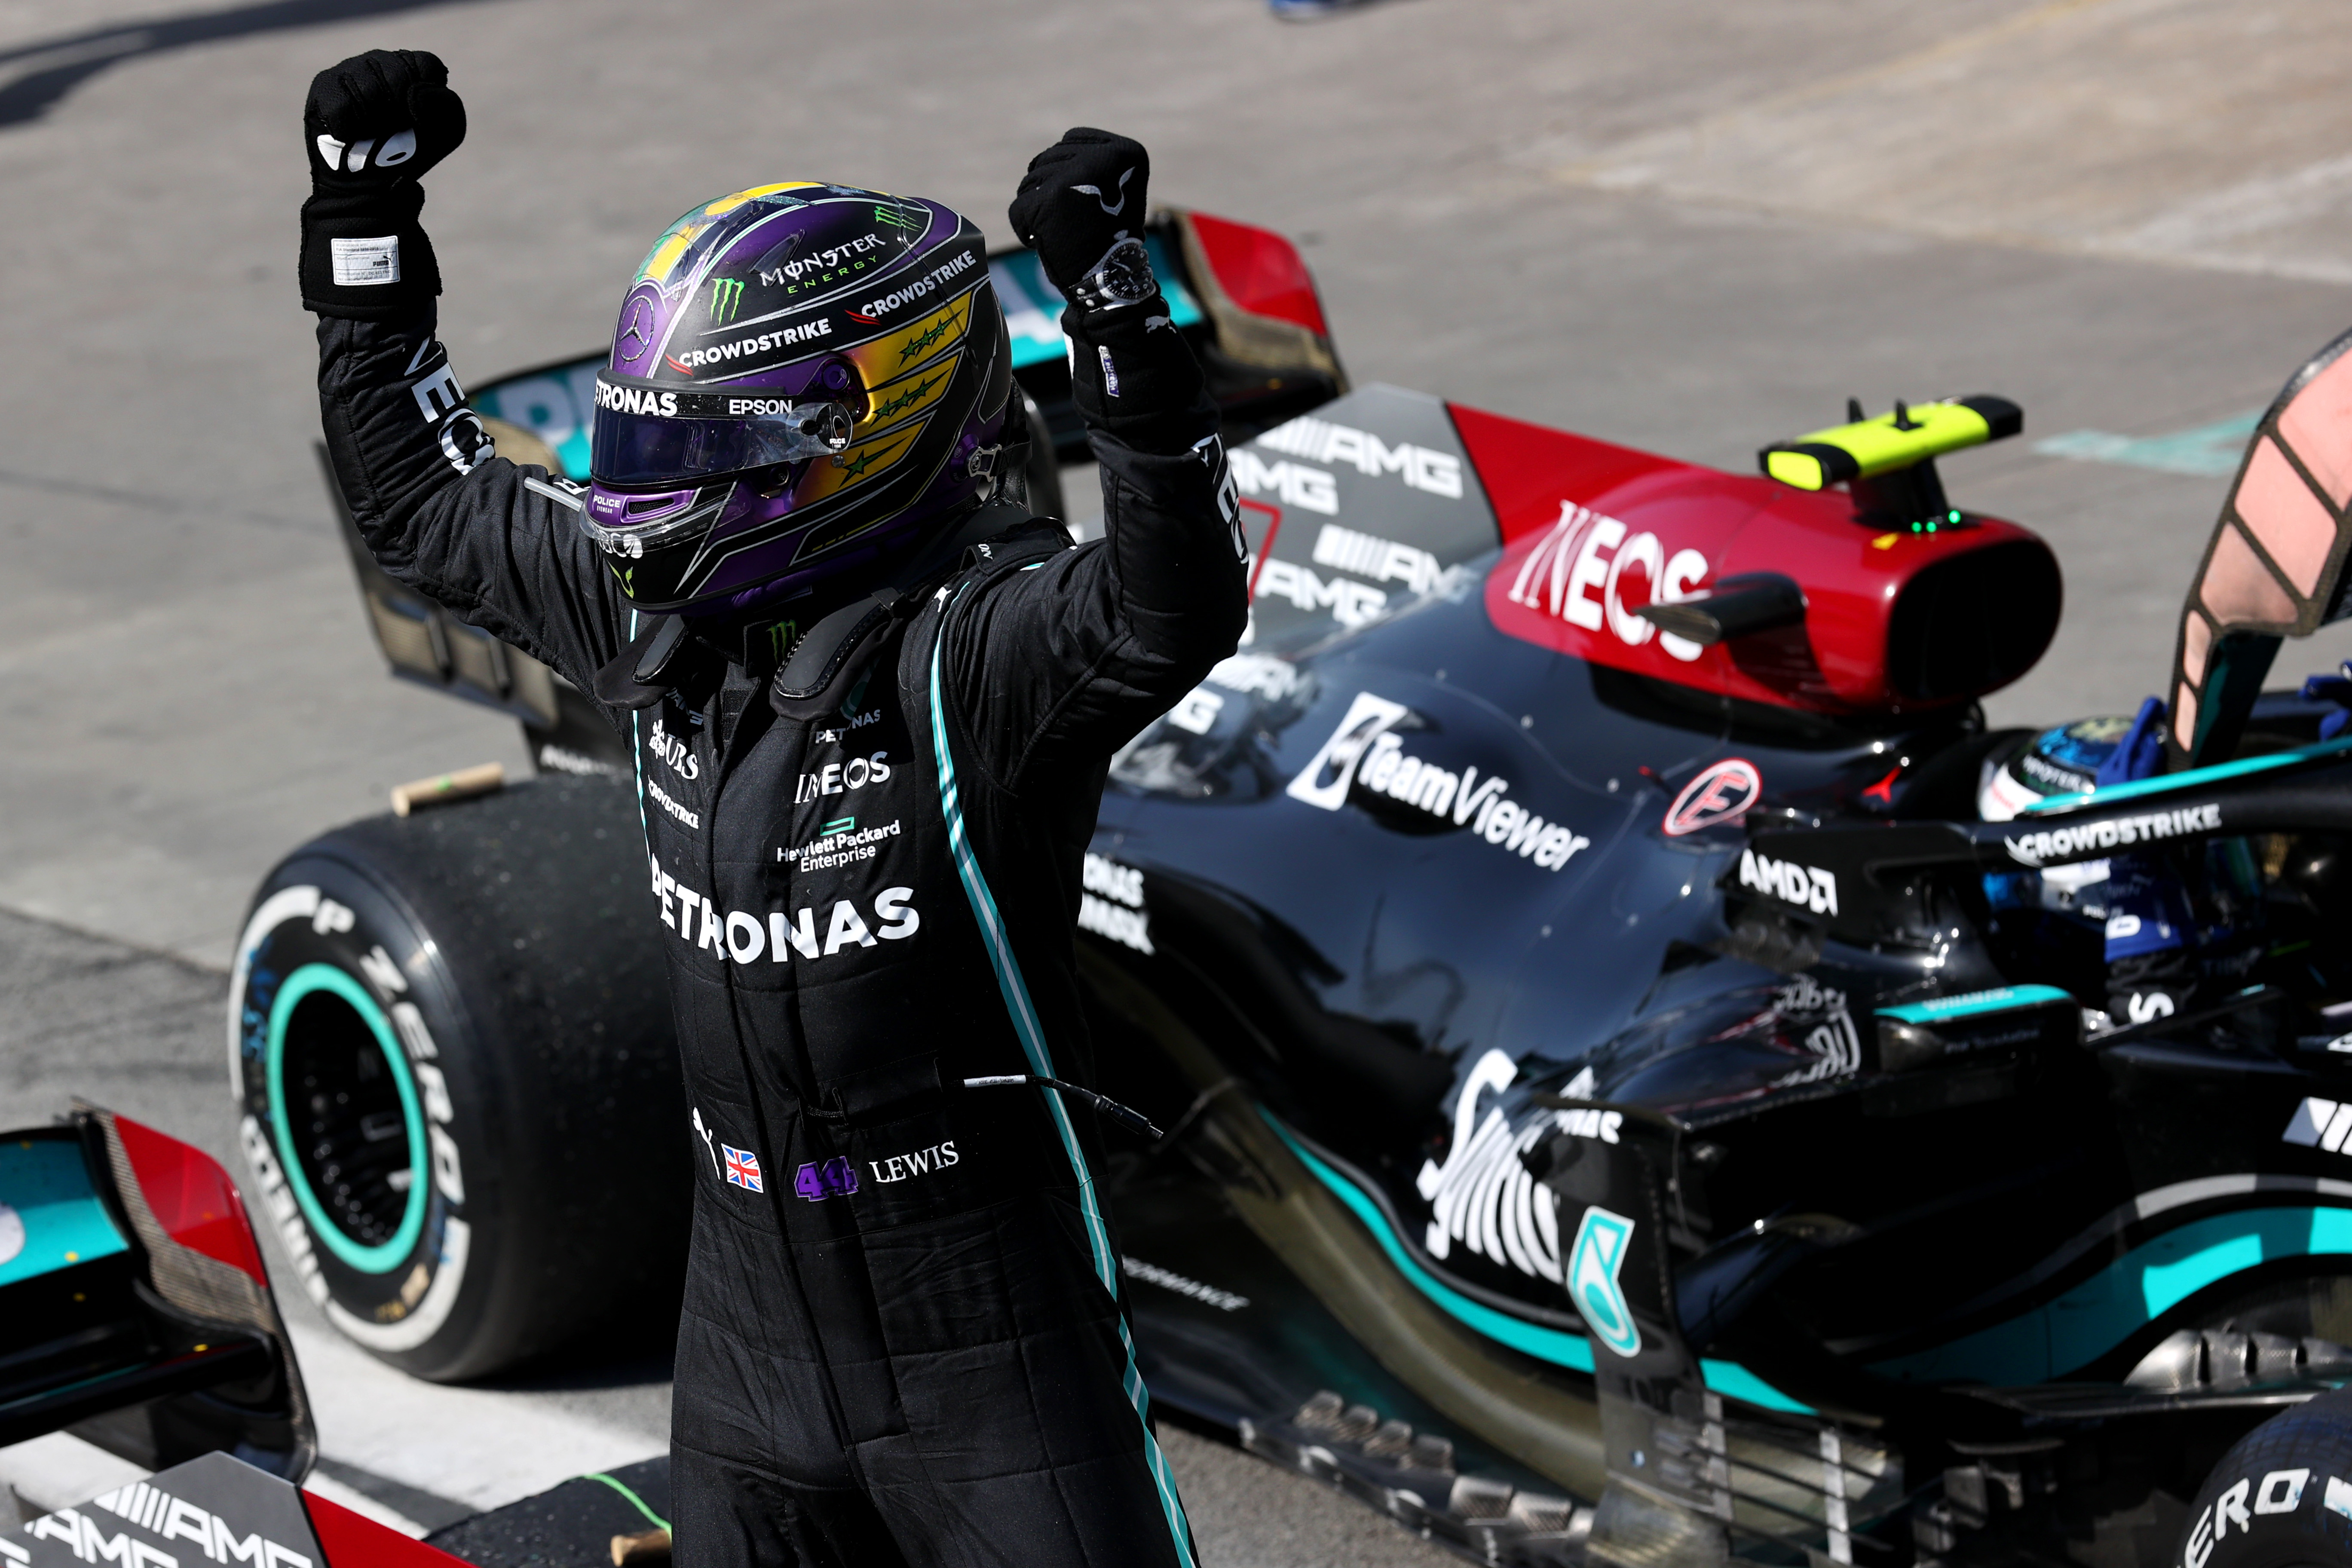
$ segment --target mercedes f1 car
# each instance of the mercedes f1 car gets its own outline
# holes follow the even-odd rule
[[[2328,702],[2261,689],[2280,642],[2346,613],[2352,362],[2340,340],[2299,372],[2263,423],[2189,593],[2170,684],[2166,765],[2135,781],[2098,783],[2124,721],[1994,731],[1976,700],[2027,671],[2059,624],[2058,563],[2027,530],[1951,503],[1937,458],[2020,428],[2017,406],[1990,395],[1913,405],[1771,446],[1744,476],[1701,468],[1342,376],[1307,270],[1277,236],[1182,213],[1159,220],[1155,257],[1221,392],[1252,545],[1250,640],[1118,758],[1086,870],[1080,948],[1108,1090],[1169,1131],[1122,1143],[1108,1173],[1146,1373],[1158,1399],[1486,1562],[1948,1562],[2230,1563],[2346,1558],[2352,1469],[2326,1401],[2260,1425],[2352,1377],[2352,751]],[[306,1286],[357,1341],[423,1376],[463,1377],[548,1348],[673,1278],[683,1153],[629,792],[584,775],[340,830],[294,852],[262,888],[237,948],[229,1040],[250,1155]],[[383,579],[359,555],[365,604],[394,669],[521,717],[543,767],[586,775],[627,763],[583,703],[545,671]],[[508,451],[578,472],[586,362],[503,382],[476,398]],[[2109,995],[2123,887],[2161,884],[2179,984],[2143,1010]],[[1041,421],[1072,434],[1042,279],[1018,252],[994,261]]]

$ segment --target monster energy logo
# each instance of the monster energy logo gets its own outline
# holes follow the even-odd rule
[[[874,209],[874,220],[879,224],[912,232],[924,226],[919,216],[901,208],[877,205]]]
[[[873,416],[877,421],[890,417],[917,403],[940,384],[942,377],[934,376],[925,380],[917,386],[903,393],[877,407]]]
[[[902,362],[918,354],[935,344],[952,328],[958,324],[955,316],[951,314],[936,323],[927,331],[913,337],[901,348]]]
[[[744,285],[740,279],[723,279],[713,281],[708,318],[714,324],[722,324],[732,320],[738,310]]]

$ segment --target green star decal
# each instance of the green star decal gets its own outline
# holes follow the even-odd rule
[[[950,315],[908,342],[901,350],[902,363],[937,343],[946,332],[958,324],[956,316]]]
[[[837,458],[836,463],[845,470],[845,479],[853,479],[860,476],[875,459],[877,453],[870,448],[860,452],[854,461],[845,461]]]
[[[889,400],[876,410],[874,416],[877,421],[890,417],[914,405],[939,384],[942,377],[931,376],[916,386]]]

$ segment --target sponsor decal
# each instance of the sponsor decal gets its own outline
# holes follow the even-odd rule
[[[744,289],[742,280],[735,279],[720,279],[713,280],[707,319],[715,325],[731,322],[738,311]]]
[[[1126,1276],[1185,1296],[1226,1312],[1235,1311],[1249,1305],[1249,1298],[1207,1285],[1160,1267],[1129,1257],[1121,1257],[1122,1271]]]
[[[2268,1471],[2258,1480],[2243,1476],[2223,1489],[2212,1504],[2200,1513],[2182,1547],[2181,1568],[2204,1568],[2218,1543],[2227,1539],[2232,1530],[2243,1534],[2252,1534],[2256,1517],[2297,1513],[2315,1472],[2305,1467]],[[2352,1484],[2331,1475],[2318,1496],[2320,1509],[2352,1519]]]
[[[1206,734],[1213,726],[1217,716],[1224,705],[1224,699],[1202,687],[1194,689],[1172,706],[1166,717],[1171,724],[1195,734]]]
[[[879,721],[882,710],[877,709],[862,714],[845,719],[842,724],[833,729],[814,731],[812,735],[813,742],[821,744],[837,743],[852,731],[868,726]]]
[[[1237,653],[1223,659],[1209,672],[1208,681],[1236,692],[1261,696],[1270,701],[1278,701],[1292,695],[1303,682],[1296,666],[1281,658],[1265,654]]]
[[[877,1184],[889,1184],[941,1171],[960,1163],[960,1156],[951,1139],[927,1149],[866,1163]]]
[[[876,205],[873,210],[874,220],[882,225],[908,232],[919,232],[925,226],[926,216],[903,207]]]
[[[616,337],[617,360],[621,363],[628,363],[640,357],[650,344],[650,333],[652,326],[652,307],[648,300],[640,294],[631,301],[621,331]]]
[[[1731,758],[1713,763],[1695,776],[1675,797],[1662,821],[1663,832],[1671,837],[1685,836],[1719,824],[1738,822],[1756,803],[1761,793],[1760,774],[1755,765],[1744,759]]]
[[[2011,858],[2028,867],[2038,867],[2053,860],[2066,860],[2086,854],[2168,838],[2218,831],[2221,826],[2220,803],[2210,803],[2029,833],[2003,839]]]
[[[653,780],[646,778],[643,782],[646,794],[669,815],[688,829],[698,832],[700,827],[698,813],[685,806],[674,799]]]
[[[1449,499],[1460,499],[1464,493],[1460,459],[1453,455],[1409,444],[1390,447],[1372,433],[1308,416],[1299,416],[1258,437],[1255,443],[1260,447],[1327,465],[1351,464],[1366,476],[1394,474],[1408,487]]]
[[[389,285],[401,280],[398,236],[367,238],[332,237],[330,242],[332,282],[339,287]]]
[[[780,328],[709,349],[689,350],[682,354],[665,356],[674,367],[686,374],[747,357],[756,357],[780,348],[787,347],[831,335],[831,320],[822,318],[800,325]]]
[[[1073,191],[1093,196],[1106,215],[1116,216],[1122,214],[1126,199],[1126,187],[1135,171],[1131,166],[1120,174],[1115,188],[1119,195],[1116,204],[1107,200],[1100,187],[1090,184],[1077,184],[1071,186]]]
[[[633,415],[675,417],[677,414],[677,397],[675,392],[656,392],[640,388],[619,386],[600,380],[595,384],[593,403],[596,409]]]
[[[1150,956],[1156,952],[1150,933],[1141,870],[1088,851],[1083,860],[1081,903],[1077,925]]]
[[[1821,984],[1811,976],[1801,974],[1775,994],[1773,1014],[1801,1026],[1807,1017],[1819,1019],[1801,1042],[1813,1058],[1809,1063],[1773,1080],[1774,1089],[1821,1081],[1858,1071],[1862,1066],[1859,1038],[1844,991]]]
[[[1106,393],[1108,396],[1118,397],[1121,395],[1119,383],[1114,361],[1108,346],[1097,345],[1098,363]]]
[[[1832,872],[1818,868],[1810,868],[1790,860],[1776,860],[1749,849],[1742,849],[1738,884],[1817,914],[1837,915],[1840,911],[1836,877]]]
[[[879,250],[892,243],[881,235],[869,233],[783,262],[775,268],[759,269],[759,280],[764,288],[830,280],[835,270],[860,258]]]
[[[1424,594],[1437,584],[1444,572],[1435,555],[1426,551],[1334,524],[1323,524],[1310,557],[1317,564],[1341,569],[1377,582],[1395,581],[1406,584],[1413,594]]]
[[[685,780],[693,781],[698,778],[698,761],[690,754],[688,742],[681,737],[669,734],[661,717],[656,716],[647,745],[656,757]]]
[[[805,1200],[816,1203],[834,1196],[852,1197],[859,1191],[860,1182],[854,1164],[847,1157],[836,1156],[823,1163],[806,1163],[798,1168],[793,1180],[793,1192]]]
[[[920,930],[919,913],[911,904],[911,887],[886,887],[873,897],[871,925],[855,902],[846,899],[835,901],[821,938],[813,905],[791,913],[776,909],[762,915],[742,910],[721,910],[711,900],[662,870],[657,857],[649,857],[653,893],[659,902],[663,924],[698,950],[709,950],[740,965],[756,964],[764,955],[772,963],[788,963],[795,952],[803,961],[831,957],[845,947],[874,947],[878,941],[904,940]]]
[[[877,751],[868,756],[854,757],[845,763],[828,763],[814,773],[800,773],[793,803],[803,804],[826,795],[852,793],[873,784],[886,783],[893,774],[886,760],[887,751]]]
[[[705,1126],[698,1107],[692,1110],[691,1121],[694,1130],[706,1144],[706,1149],[712,1164],[715,1176],[720,1176],[721,1171],[711,1130]]]
[[[1267,559],[1258,572],[1255,597],[1285,598],[1307,613],[1328,608],[1337,623],[1350,629],[1378,618],[1385,611],[1388,595],[1383,591],[1344,576],[1333,575],[1327,584],[1312,569],[1277,559]]]
[[[178,1568],[179,1555],[162,1551],[125,1531],[108,1537],[94,1510],[110,1513],[166,1543],[184,1540],[214,1563],[245,1562],[256,1568],[312,1568],[313,1559],[257,1531],[240,1535],[228,1520],[142,1480],[95,1497],[83,1510],[65,1508],[33,1520],[22,1528],[32,1540],[57,1540],[86,1564],[110,1561],[127,1568]],[[29,1563],[26,1552],[0,1540],[0,1561]]]
[[[1558,823],[1551,823],[1507,797],[1510,784],[1498,773],[1481,776],[1474,765],[1456,772],[1410,755],[1393,729],[1410,715],[1407,707],[1370,692],[1358,693],[1337,730],[1285,790],[1293,798],[1323,810],[1338,811],[1354,792],[1392,800],[1457,827],[1466,826],[1476,837],[1556,873],[1591,841]]]
[[[1654,637],[1669,657],[1686,662],[1698,658],[1704,646],[1662,632],[1626,605],[1622,590],[1624,574],[1638,566],[1648,584],[1648,602],[1673,603],[1690,597],[1704,583],[1709,569],[1706,557],[1697,550],[1684,548],[1670,554],[1655,534],[1646,531],[1631,534],[1622,521],[1563,500],[1559,520],[1521,564],[1507,595],[1510,601],[1590,631],[1606,630],[1627,647],[1642,647]]]
[[[1622,1125],[1622,1115],[1618,1110],[1563,1110],[1558,1113],[1558,1123],[1561,1131],[1574,1136],[1594,1139],[1612,1145],[1620,1142],[1619,1133]]]
[[[1570,1295],[1598,1342],[1621,1357],[1633,1357],[1642,1349],[1642,1338],[1619,1282],[1619,1277],[1636,1222],[1594,1205],[1585,1211],[1574,1242],[1569,1273]]]
[[[2305,1146],[2315,1146],[2328,1152],[2344,1152],[2347,1134],[2352,1134],[2352,1101],[2342,1102],[2315,1097],[2302,1100],[2281,1138],[2284,1142]]]
[[[438,443],[451,466],[461,474],[467,473],[492,454],[492,444],[479,416],[467,405],[466,395],[443,347],[429,335],[419,343],[404,374],[415,375],[437,355],[440,363],[411,384],[410,390],[424,420],[436,427]]]
[[[763,1191],[761,1173],[757,1153],[725,1145],[719,1145],[724,1163],[724,1178],[727,1183],[756,1193]]]
[[[1234,448],[1229,455],[1229,472],[1238,489],[1252,495],[1272,492],[1284,503],[1325,515],[1336,515],[1339,507],[1335,478],[1329,471],[1286,461],[1268,464],[1246,447]]]
[[[901,836],[900,820],[859,829],[856,817],[849,816],[822,824],[817,838],[799,847],[778,846],[775,852],[776,863],[795,865],[803,873],[874,859],[882,841]]]
[[[850,314],[864,322],[877,322],[907,307],[925,300],[980,263],[976,252],[967,249],[887,293],[860,303]]]
[[[1463,1083],[1454,1107],[1453,1136],[1444,1164],[1425,1160],[1416,1178],[1416,1190],[1433,1207],[1424,1235],[1424,1247],[1434,1259],[1446,1260],[1457,1241],[1475,1253],[1533,1277],[1559,1283],[1563,1279],[1556,1194],[1528,1174],[1521,1157],[1554,1132],[1566,1130],[1562,1118],[1576,1113],[1543,1111],[1515,1127],[1500,1106],[1490,1106],[1482,1121],[1477,1114],[1482,1095],[1498,1094],[1517,1079],[1517,1066],[1505,1052],[1491,1048],[1475,1063]]]

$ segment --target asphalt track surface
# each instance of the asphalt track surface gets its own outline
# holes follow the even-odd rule
[[[940,196],[1001,236],[1003,205],[1026,157],[1072,122],[1113,125],[1150,144],[1159,197],[1283,228],[1304,243],[1352,374],[1736,469],[1762,444],[1835,419],[1844,402],[2000,391],[2027,408],[2026,437],[1945,464],[1955,499],[2042,531],[2068,574],[2067,625],[2040,669],[1988,704],[1996,721],[2026,723],[2126,709],[2163,681],[2181,594],[2228,480],[2162,438],[2252,414],[2304,356],[2352,321],[2352,103],[2339,91],[2352,16],[2325,0],[1789,0],[1768,7],[1681,0],[1396,0],[1307,26],[1276,24],[1255,0],[1082,0],[995,9],[910,0],[835,6],[596,0],[289,0],[168,14],[131,3],[0,2],[0,333],[17,369],[0,384],[0,1124],[45,1119],[80,1092],[229,1154],[219,1039],[220,972],[249,889],[281,852],[323,826],[379,809],[391,784],[492,758],[524,766],[509,724],[383,679],[320,500],[310,332],[291,280],[302,88],[318,67],[373,45],[434,47],[450,60],[473,117],[468,145],[428,181],[427,216],[448,282],[442,331],[475,381],[596,343],[641,247],[679,210],[719,191],[807,174]],[[328,1338],[289,1297],[323,1414],[328,1485],[426,1523],[659,1447],[668,1391],[659,1352],[488,1389],[441,1392],[382,1371]],[[1181,1433],[1170,1440],[1212,1564],[1437,1562],[1365,1510]],[[2339,628],[2283,656],[2281,676],[2322,668],[2352,649]],[[0,1475],[62,1477],[89,1456],[0,1451]]]

